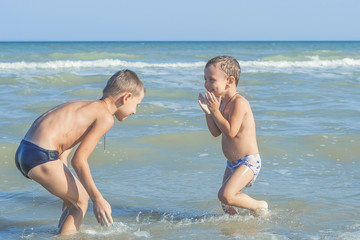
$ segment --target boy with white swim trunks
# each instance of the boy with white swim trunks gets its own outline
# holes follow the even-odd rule
[[[202,109],[205,113],[207,125],[212,135],[216,137],[222,134],[222,146],[223,152],[227,160],[227,165],[223,179],[223,184],[218,193],[218,197],[222,204],[223,209],[225,213],[232,215],[238,213],[234,207],[248,209],[259,215],[268,213],[268,205],[266,201],[258,201],[240,191],[245,187],[249,187],[253,184],[257,177],[261,167],[261,160],[256,139],[255,123],[252,111],[248,101],[237,92],[237,86],[239,79],[241,70],[238,61],[232,57],[228,56],[218,56],[208,61],[204,69],[205,87],[207,91],[204,96],[199,93],[199,103]]]

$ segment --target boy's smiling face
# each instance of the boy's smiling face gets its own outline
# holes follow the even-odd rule
[[[205,83],[204,85],[206,89],[208,92],[212,92],[216,97],[222,96],[225,92],[227,83],[228,83],[227,78],[228,78],[226,74],[220,69],[215,65],[211,65],[205,69],[204,72]]]

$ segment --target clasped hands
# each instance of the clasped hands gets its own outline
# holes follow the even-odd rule
[[[218,100],[215,95],[211,92],[207,92],[206,94],[205,92],[205,98],[200,92],[199,94],[198,101],[202,109],[206,114],[210,114],[213,112],[214,112],[219,109],[221,101],[221,95]]]

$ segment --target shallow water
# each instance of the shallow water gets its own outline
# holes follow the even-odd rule
[[[147,93],[135,116],[115,125],[106,135],[106,144],[101,140],[89,160],[95,182],[102,193],[112,206],[114,223],[109,229],[98,226],[90,206],[80,232],[74,236],[56,238],[65,239],[212,239],[360,239],[360,191],[359,156],[360,128],[360,42],[169,42],[45,43],[0,43],[0,153],[2,166],[0,170],[0,239],[45,239],[55,236],[58,219],[61,213],[61,201],[49,194],[37,184],[21,176],[14,164],[14,154],[20,141],[35,118],[49,108],[66,101],[80,99],[98,99],[107,79],[118,69],[129,68],[139,73],[147,89]],[[204,92],[203,67],[208,59],[218,55],[232,55],[238,59],[242,68],[238,91],[251,102],[256,121],[258,141],[263,162],[263,168],[254,186],[245,191],[254,198],[269,201],[270,216],[257,218],[245,210],[235,217],[230,217],[222,213],[217,196],[225,166],[225,160],[221,152],[220,139],[210,137],[203,114],[197,103],[198,92]]]

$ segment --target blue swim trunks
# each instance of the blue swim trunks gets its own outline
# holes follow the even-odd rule
[[[238,160],[233,162],[227,161],[227,166],[234,174],[234,172],[239,166],[244,165],[245,165],[251,169],[254,173],[254,178],[250,181],[246,187],[248,187],[252,186],[256,179],[260,171],[261,167],[261,159],[259,154],[255,154],[253,155],[249,155],[242,158]]]
[[[41,164],[45,163],[49,161],[57,160],[59,159],[59,155],[58,151],[54,150],[47,150],[38,146],[35,144],[25,140],[22,140],[16,152],[15,157],[15,163],[17,167],[20,171],[25,177],[29,178],[28,173],[31,169]]]

